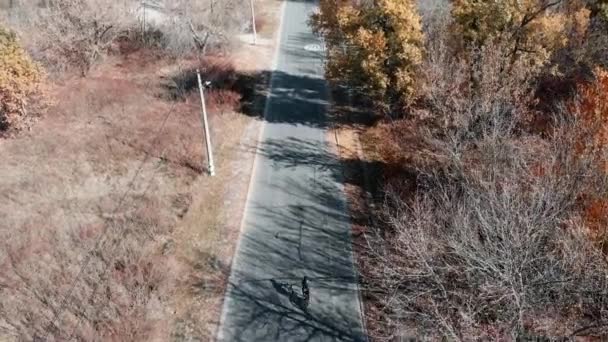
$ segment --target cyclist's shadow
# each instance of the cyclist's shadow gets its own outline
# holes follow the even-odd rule
[[[288,297],[291,303],[307,314],[308,314],[308,308],[309,300],[308,287],[304,279],[303,284],[302,292],[297,291],[293,289],[293,284],[278,282],[271,278],[271,282],[276,291],[280,294]]]

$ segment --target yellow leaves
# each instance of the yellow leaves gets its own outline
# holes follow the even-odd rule
[[[590,5],[592,12],[592,16],[597,16],[603,20],[604,21],[608,21],[608,0],[596,0]]]
[[[454,2],[453,13],[458,29],[466,41],[475,45],[482,45],[488,40],[499,40],[510,44],[511,58],[512,64],[521,59],[526,65],[535,66],[542,66],[549,60],[555,51],[566,46],[575,34],[584,34],[588,26],[590,13],[583,4],[572,0],[561,8],[559,2],[543,0],[514,0],[494,1],[472,0],[458,0]]]
[[[339,44],[342,39],[344,39],[343,35],[350,30],[353,30],[348,28],[358,24],[355,22],[360,16],[356,8],[350,5],[348,0],[325,0],[319,2],[319,10],[310,17],[310,24],[314,32],[321,35],[331,44]]]
[[[395,36],[400,38],[405,41],[417,41],[422,39],[422,27],[420,18],[415,5],[412,1],[407,1],[381,0],[378,7],[383,11],[384,15],[389,21],[395,32]]]
[[[374,89],[384,91],[388,85],[388,77],[383,73],[384,55],[386,47],[386,41],[383,32],[375,32],[362,28],[358,29],[353,41],[360,49],[360,58],[361,68],[363,72],[367,77],[368,87],[373,90]]]
[[[564,47],[567,43],[568,39],[565,33],[567,17],[562,13],[549,16],[544,16],[533,22],[530,26],[528,36],[528,42],[533,48],[535,44],[543,47],[542,48],[553,50],[560,47]]]
[[[359,46],[362,50],[372,55],[380,53],[384,50],[386,46],[386,42],[384,34],[381,32],[374,32],[364,28],[360,27],[357,31],[355,41]]]
[[[481,44],[487,40],[496,36],[505,29],[508,24],[518,19],[513,17],[519,14],[517,11],[513,11],[510,4],[511,0],[503,1],[463,0],[458,0],[454,2],[453,11],[453,15],[465,40],[477,44]]]
[[[345,34],[352,33],[354,26],[360,25],[361,14],[359,10],[351,6],[345,6],[340,8],[340,10],[335,14],[337,15],[339,28],[341,28]]]
[[[388,109],[398,105],[406,105],[415,98],[414,83],[416,68],[422,61],[423,37],[421,21],[414,0],[379,0],[372,4],[340,0],[320,0],[320,13],[313,15],[311,23],[315,32],[322,34],[327,46],[327,77],[337,81],[344,81],[363,90],[383,108]]]
[[[29,57],[21,47],[19,47],[18,42],[14,34],[0,27],[0,130],[14,124],[20,116],[24,115],[25,107],[28,97],[32,94],[36,92],[42,76],[38,66]]]
[[[591,18],[591,10],[585,7],[583,7],[576,11],[575,11],[573,15],[569,17],[570,25],[572,29],[574,35],[573,39],[582,39],[586,32],[589,26]]]

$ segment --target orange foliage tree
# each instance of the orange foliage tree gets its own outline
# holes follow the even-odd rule
[[[1,27],[0,28],[0,130],[5,130],[9,128],[17,128],[23,121],[27,115],[26,111],[28,99],[34,94],[38,92],[38,88],[41,81],[41,73],[37,64],[32,61],[26,53],[19,45],[15,34]]]
[[[414,0],[378,0],[373,3],[338,0],[321,0],[319,12],[312,16],[311,23],[314,31],[324,37],[327,47],[327,58],[326,72],[329,79],[344,82],[351,86],[361,89],[363,93],[369,95],[381,108],[390,111],[411,103],[416,96],[415,75],[417,66],[421,63],[423,55],[423,36],[420,16],[417,11],[416,4]]]

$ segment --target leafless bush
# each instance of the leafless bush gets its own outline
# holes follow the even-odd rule
[[[393,198],[387,207],[389,224],[395,231],[389,239],[381,239],[374,255],[381,266],[374,278],[374,284],[383,290],[382,302],[390,313],[389,325],[399,333],[404,320],[412,320],[423,328],[416,333],[423,335],[437,330],[445,337],[456,339],[490,338],[495,339],[520,337],[527,332],[547,336],[567,336],[582,327],[605,321],[606,303],[600,299],[608,288],[604,258],[591,243],[573,211],[586,179],[593,176],[581,165],[576,167],[575,174],[562,174],[549,177],[534,177],[515,167],[508,170],[510,175],[501,179],[489,179],[470,174],[459,182],[447,183],[440,175],[429,179],[427,185],[434,188],[408,206],[398,198]],[[520,156],[513,154],[510,162],[517,165]]]
[[[38,3],[33,1],[20,4],[14,7],[11,11],[9,20],[12,26],[16,28],[23,37],[34,57],[44,62],[47,67],[58,70],[64,70],[71,67],[76,67],[81,73],[86,74],[95,61],[104,55],[108,47],[115,41],[116,37],[131,27],[135,26],[136,19],[131,15],[130,6],[131,2],[104,0],[100,1],[82,0],[64,0],[60,1],[50,1]]]
[[[427,28],[431,25],[442,24],[436,21],[443,20],[445,24],[445,20],[449,15],[451,8],[451,3],[446,0],[417,0],[418,6],[418,10],[422,17],[424,26]],[[427,32],[429,30],[424,30]]]
[[[201,78],[206,81],[210,81],[213,89],[217,90],[232,91],[236,90],[236,84],[239,76],[232,61],[228,57],[219,56],[215,57],[205,57],[200,59],[199,69],[201,73]],[[190,94],[195,93],[198,97],[198,83],[196,69],[188,68],[190,69],[180,70],[167,81],[166,87],[169,91],[169,97],[174,100],[178,99],[183,100]],[[234,94],[234,100],[239,101],[237,94]],[[227,93],[222,94],[227,96]]]
[[[530,106],[534,100],[532,95],[535,84],[535,74],[524,66],[517,63],[509,66],[506,47],[500,44],[489,43],[483,48],[468,51],[465,55],[454,53],[453,48],[447,44],[449,37],[445,32],[437,32],[433,41],[429,41],[427,48],[428,53],[423,70],[425,70],[422,91],[424,95],[426,116],[425,123],[420,129],[427,137],[426,141],[431,154],[436,153],[445,157],[460,155],[482,139],[490,139],[497,145],[503,140],[511,137],[530,117]]]
[[[387,322],[391,331],[404,335],[404,321],[415,322],[420,329],[415,333],[423,335],[438,331],[445,337],[458,340],[515,338],[527,333],[549,336],[568,335],[583,327],[606,321],[606,302],[601,299],[608,289],[604,257],[589,238],[577,212],[581,197],[590,194],[604,196],[607,183],[590,150],[574,156],[580,136],[571,132],[580,132],[576,122],[564,123],[547,142],[532,138],[508,140],[509,130],[504,131],[507,139],[494,140],[495,129],[488,131],[467,150],[459,154],[450,152],[442,158],[448,161],[445,168],[420,179],[417,196],[411,203],[399,196],[399,189],[388,189],[389,196],[385,211],[390,234],[374,236],[371,256],[375,264],[369,286],[376,291],[389,314]]]
[[[373,332],[377,339],[393,340],[397,336],[419,336],[457,340],[508,340],[532,335],[552,337],[608,332],[606,324],[608,304],[603,298],[608,290],[608,272],[602,252],[591,240],[581,215],[581,202],[588,196],[605,198],[608,183],[600,162],[607,156],[604,150],[586,147],[585,139],[593,139],[588,127],[579,120],[580,116],[565,109],[554,113],[551,128],[543,138],[526,130],[533,99],[534,73],[522,67],[506,65],[502,46],[492,45],[461,58],[454,57],[445,41],[429,43],[425,85],[425,114],[418,123],[418,138],[424,141],[424,149],[412,151],[434,161],[430,163],[410,165],[418,174],[415,194],[404,192],[398,179],[387,187],[387,198],[383,211],[384,224],[367,237],[369,245],[365,255],[364,286],[385,314]],[[412,148],[401,144],[403,152]]]

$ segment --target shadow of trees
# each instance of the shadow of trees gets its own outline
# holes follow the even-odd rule
[[[343,189],[345,162],[351,167],[361,167],[359,160],[340,161],[327,142],[327,129],[335,123],[326,116],[328,91],[324,79],[276,71],[272,77],[272,94],[265,94],[262,87],[255,88],[247,102],[248,110],[243,114],[264,118],[265,126],[262,140],[258,146],[245,146],[249,150],[257,152],[258,158],[238,253],[233,265],[225,307],[230,311],[230,319],[224,323],[220,340],[242,341],[305,340],[365,341],[359,314],[358,289],[358,276],[353,266],[350,221]],[[308,277],[310,286],[310,304],[305,311],[302,305],[298,305],[297,296],[290,295],[279,284],[298,284],[304,276]],[[268,97],[266,112],[262,108]]]
[[[318,38],[306,32],[301,33],[292,25],[287,25],[281,42],[278,71],[245,75],[237,82],[242,99],[241,108],[244,115],[259,118],[265,122],[259,145],[244,147],[257,153],[257,157],[238,249],[233,262],[224,308],[225,316],[217,338],[221,341],[365,341],[358,290],[358,275],[354,266],[351,225],[343,187],[345,182],[344,166],[361,167],[359,160],[341,161],[328,143],[328,129],[335,126],[340,118],[328,114],[330,92],[326,82],[321,76],[323,72],[323,56],[318,52],[309,51],[304,48],[308,43],[319,43]],[[299,291],[293,289],[306,276],[310,295],[308,305],[299,305]],[[286,10],[288,16],[302,10],[313,9],[306,6],[295,5]],[[288,1],[295,3],[315,3],[312,1]],[[360,180],[348,178],[354,183]]]

